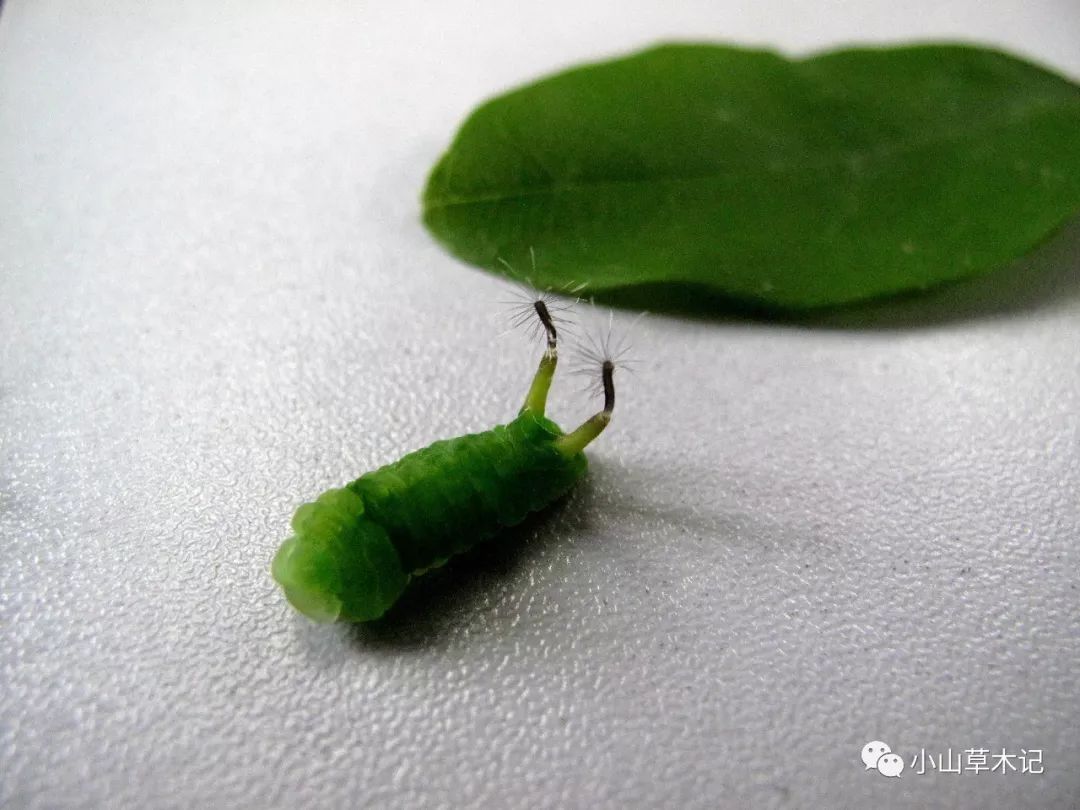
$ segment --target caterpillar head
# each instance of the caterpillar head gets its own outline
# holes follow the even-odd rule
[[[364,518],[363,500],[349,489],[335,489],[322,494],[317,501],[300,506],[291,522],[295,534],[283,543],[272,561],[272,575],[283,589],[288,600],[297,610],[317,622],[332,622],[337,620],[366,621],[379,617],[398,599],[408,580],[396,551],[385,531],[378,525]]]

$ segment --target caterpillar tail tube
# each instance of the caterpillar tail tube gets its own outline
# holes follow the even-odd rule
[[[364,500],[345,488],[326,491],[314,502],[301,506],[294,515],[292,525],[295,534],[283,543],[272,562],[271,572],[294,608],[316,622],[353,621],[368,621],[379,617],[399,598],[410,578],[403,568],[397,552],[382,526],[364,518]]]

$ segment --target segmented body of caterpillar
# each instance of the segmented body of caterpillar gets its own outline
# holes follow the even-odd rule
[[[606,407],[567,435],[543,413],[557,360],[555,326],[542,299],[534,304],[548,336],[548,346],[519,415],[512,422],[481,433],[440,441],[361,477],[341,489],[333,489],[299,508],[291,521],[295,535],[284,542],[273,560],[272,573],[295,608],[316,621],[366,621],[379,617],[397,600],[411,579],[517,523],[566,494],[585,473],[588,465],[582,449],[608,425],[614,405],[613,364],[604,360],[601,371]]]

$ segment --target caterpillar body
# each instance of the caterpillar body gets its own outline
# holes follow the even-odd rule
[[[547,334],[547,346],[520,412],[513,421],[484,432],[440,441],[369,473],[338,489],[332,489],[297,510],[291,523],[294,534],[282,544],[272,563],[272,574],[295,609],[317,622],[368,621],[382,616],[402,594],[410,580],[513,525],[565,495],[588,470],[583,449],[607,427],[614,407],[613,362],[608,357],[601,360],[600,371],[605,407],[569,434],[544,415],[547,397],[557,363],[555,323],[543,297],[529,304]]]

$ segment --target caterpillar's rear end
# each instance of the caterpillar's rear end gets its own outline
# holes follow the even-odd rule
[[[398,599],[411,578],[444,563],[450,556],[467,550],[564,496],[585,473],[588,465],[582,449],[608,425],[614,405],[613,364],[608,358],[601,363],[605,408],[568,435],[544,415],[546,399],[557,362],[556,329],[543,296],[529,303],[547,333],[548,346],[517,419],[482,433],[441,441],[363,476],[341,489],[330,490],[298,509],[291,524],[295,534],[282,545],[274,559],[271,571],[294,607],[315,621],[365,621],[380,617]]]

